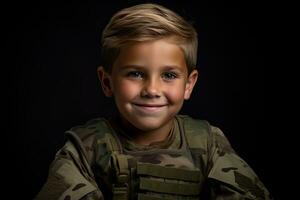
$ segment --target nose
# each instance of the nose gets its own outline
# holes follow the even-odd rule
[[[153,98],[157,98],[161,96],[161,86],[159,82],[160,81],[154,78],[149,78],[151,79],[147,79],[144,84],[143,90],[141,91],[141,95],[142,97]]]

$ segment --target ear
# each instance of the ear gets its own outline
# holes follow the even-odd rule
[[[194,87],[197,81],[198,77],[198,72],[197,70],[193,70],[190,74],[187,80],[185,89],[184,98],[186,100],[188,100],[190,97]]]
[[[99,78],[102,88],[102,89],[104,93],[107,97],[112,97],[113,93],[111,81],[111,77],[110,74],[107,73],[103,67],[104,66],[99,66],[97,69],[98,78]]]

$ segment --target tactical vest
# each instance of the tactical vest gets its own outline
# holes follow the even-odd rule
[[[182,144],[178,150],[162,149],[157,151],[135,152],[129,152],[124,149],[117,134],[106,119],[97,119],[90,121],[83,126],[74,127],[69,131],[67,131],[68,138],[74,143],[81,155],[82,159],[86,161],[86,169],[90,175],[94,177],[100,189],[103,193],[105,199],[122,200],[134,199],[143,200],[177,199],[188,200],[198,199],[203,188],[207,173],[206,169],[208,157],[207,153],[208,145],[209,124],[205,121],[201,120],[196,120],[186,116],[179,115],[175,117],[179,125]],[[192,164],[173,167],[171,164],[166,165],[155,161],[149,162],[137,159],[137,157],[151,157],[155,158],[158,154],[167,157],[175,162],[179,159],[183,159]]]

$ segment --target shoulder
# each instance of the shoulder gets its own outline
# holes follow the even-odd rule
[[[181,121],[186,129],[188,129],[188,131],[192,131],[195,132],[200,130],[201,131],[208,132],[210,128],[210,125],[208,121],[206,120],[199,119],[191,117],[192,116],[184,115],[178,115],[176,116],[177,120]]]
[[[95,141],[96,132],[94,127],[101,126],[100,124],[106,120],[98,119],[89,121],[83,125],[77,126],[72,128],[66,132],[67,140],[64,145],[56,154],[55,158],[49,168],[49,172],[47,180],[43,187],[35,199],[62,199],[70,197],[73,199],[79,199],[87,195],[93,195],[100,196],[101,191],[98,188],[91,166],[90,160],[93,156],[93,144]]]
[[[185,135],[187,138],[190,147],[191,146],[196,146],[201,142],[208,143],[208,145],[213,145],[214,141],[221,142],[225,139],[227,141],[226,137],[220,128],[211,124],[211,123],[206,120],[194,118],[187,115],[177,115],[176,117],[179,122],[183,128]]]
[[[189,132],[190,133],[199,135],[198,134],[200,133],[209,135],[210,134],[219,134],[224,135],[221,130],[221,129],[216,126],[212,125],[209,121],[202,119],[195,118],[187,115],[177,115],[176,118],[179,121],[184,125],[185,130]]]
[[[107,135],[111,135],[112,130],[109,123],[107,119],[103,118],[96,118],[88,121],[84,124],[72,127],[72,128],[65,132],[67,140],[71,142],[75,147],[80,154],[87,160],[88,164],[91,164],[93,161],[93,155],[95,151],[96,144],[103,138],[107,137]]]
[[[95,160],[95,154],[99,153],[104,154],[111,151],[120,151],[121,147],[118,137],[111,125],[110,121],[104,118],[97,118],[89,121],[82,125],[76,126],[71,128],[70,130],[66,131],[66,136],[68,140],[73,143],[80,155],[86,159],[89,165],[93,165]]]
[[[84,141],[89,140],[95,136],[95,133],[102,133],[109,132],[109,121],[103,118],[96,118],[88,121],[84,124],[72,127],[70,130],[66,131],[66,135],[69,136],[69,135],[79,137],[76,139],[80,139],[82,141]]]
[[[228,153],[234,153],[230,143],[225,135],[221,129],[216,126],[212,125],[206,120],[196,119],[189,116],[184,115],[180,115],[176,117],[181,121],[184,131],[187,142],[190,149],[204,149],[207,154],[209,161],[217,151],[221,155]]]
[[[67,141],[63,147],[57,152],[55,158],[52,162],[50,166],[47,180],[40,191],[35,198],[36,200],[49,199],[65,199],[69,198],[74,199],[80,199],[87,195],[101,195],[97,185],[91,172],[90,168],[75,147],[71,141]]]

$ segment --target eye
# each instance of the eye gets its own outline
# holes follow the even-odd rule
[[[127,77],[135,78],[142,79],[144,77],[144,73],[139,71],[131,71],[127,73]]]
[[[165,72],[162,74],[162,78],[166,80],[172,80],[177,78],[178,77],[176,73],[174,72]]]

